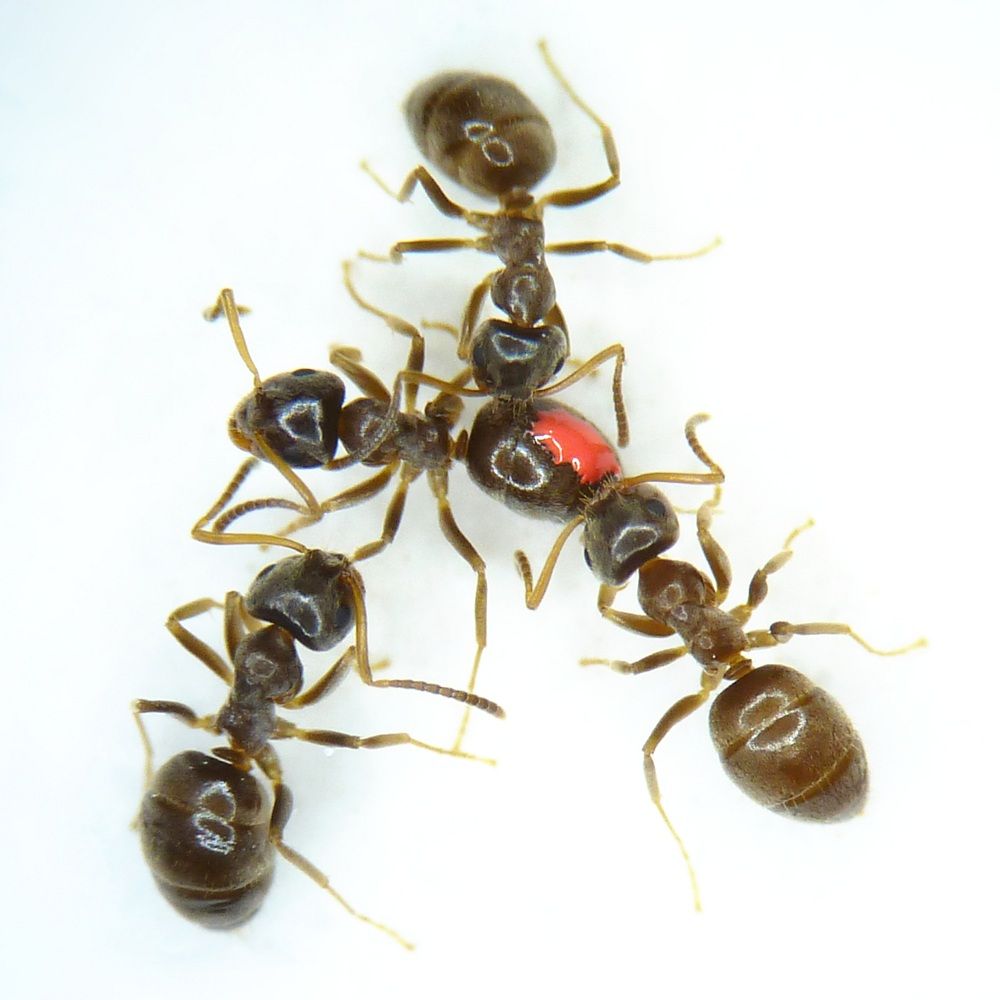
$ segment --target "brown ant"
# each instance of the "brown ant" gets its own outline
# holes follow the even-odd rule
[[[583,664],[605,664],[624,674],[641,674],[691,654],[702,667],[700,691],[679,699],[661,718],[642,747],[649,796],[680,847],[688,868],[696,908],[701,909],[697,885],[689,857],[663,806],[653,755],[668,731],[706,702],[723,680],[733,683],[714,700],[708,720],[712,739],[726,773],[753,801],[784,815],[825,823],[850,818],[863,808],[868,788],[868,769],[863,745],[847,714],[830,695],[792,667],[774,664],[756,667],[745,654],[751,650],[775,647],[798,635],[847,635],[873,655],[895,656],[927,644],[924,638],[899,649],[877,650],[846,624],[829,622],[791,623],[778,620],[765,629],[746,630],[745,625],[768,593],[768,578],[790,560],[793,540],[812,524],[811,520],[790,534],[779,552],[753,574],[746,602],[723,611],[732,580],[729,558],[710,532],[712,513],[720,498],[720,490],[699,508],[697,519],[698,540],[714,580],[688,563],[664,558],[651,559],[639,569],[638,600],[644,614],[625,613],[611,607],[619,587],[602,584],[598,603],[603,616],[629,631],[655,637],[678,636],[684,644],[664,649],[632,662],[585,658]]]
[[[380,469],[374,476],[321,502],[290,469],[289,448],[279,449],[280,434],[288,438],[286,411],[293,408],[310,413],[308,438],[319,421],[313,418],[313,402],[287,395],[285,411],[256,404],[262,385],[290,376],[279,376],[261,383],[247,347],[232,291],[224,288],[210,316],[226,315],[238,352],[255,377],[256,391],[239,405],[231,422],[231,438],[259,457],[269,456],[305,501],[304,505],[280,498],[256,499],[225,508],[255,463],[246,463],[210,511],[196,523],[192,533],[199,540],[216,543],[257,537],[226,533],[234,521],[253,511],[271,508],[292,509],[302,516],[279,533],[283,536],[314,522],[329,512],[358,504],[380,493],[396,477],[398,485],[386,511],[381,537],[358,548],[350,559],[353,563],[376,555],[392,542],[399,529],[410,485],[424,472],[437,502],[439,527],[449,543],[477,574],[474,610],[477,649],[468,690],[473,690],[486,640],[487,585],[484,560],[456,523],[448,498],[448,473],[456,449],[451,433],[462,411],[462,402],[453,390],[468,377],[464,372],[455,383],[441,383],[441,391],[419,412],[416,405],[417,385],[407,384],[402,396],[392,395],[376,375],[360,363],[360,354],[350,348],[332,347],[330,361],[365,394],[343,406],[343,384],[334,374],[328,376],[341,384],[336,416],[323,449],[332,455],[339,441],[349,455],[322,463],[330,470],[355,462]],[[369,304],[359,296],[350,279],[349,264],[344,264],[344,284],[356,303],[411,339],[406,371],[420,374],[424,359],[424,338],[416,327]],[[257,417],[252,427],[244,415],[250,413]],[[303,450],[298,440],[292,441],[297,450]],[[332,402],[323,417],[332,414]]]
[[[411,745],[437,753],[469,759],[483,759],[430,744],[400,732],[361,737],[340,732],[301,728],[276,715],[276,708],[297,709],[315,703],[331,691],[355,663],[360,672],[369,671],[363,645],[349,648],[315,684],[303,691],[303,668],[290,630],[254,619],[259,610],[235,592],[228,593],[224,606],[209,598],[192,602],[171,613],[166,625],[176,639],[229,687],[229,696],[218,713],[201,717],[185,704],[168,701],[136,700],[132,708],[145,750],[145,792],[137,821],[145,857],[161,892],[180,913],[209,928],[229,928],[247,921],[262,904],[274,873],[275,850],[339,902],[352,916],[384,932],[406,948],[414,947],[393,930],[358,912],[332,887],[327,876],[285,842],[282,835],[291,813],[292,797],[283,780],[280,764],[270,741],[296,739],[325,746],[358,749]],[[168,714],[191,727],[228,738],[228,747],[215,748],[211,755],[192,750],[177,754],[153,774],[152,747],[141,716],[151,713]],[[224,631],[229,663],[181,623],[216,607],[225,608]],[[272,802],[251,770],[256,763],[272,787]]]
[[[638,262],[688,259],[700,256],[718,246],[718,240],[692,253],[652,255],[618,243],[596,240],[546,244],[542,218],[546,206],[570,207],[593,201],[620,185],[620,163],[611,130],[577,94],[552,59],[544,40],[539,45],[544,61],[568,96],[600,129],[610,177],[584,188],[555,191],[536,200],[529,191],[549,173],[555,161],[555,143],[550,126],[538,108],[509,81],[471,71],[444,72],[415,87],[406,104],[407,123],[421,153],[452,179],[478,195],[498,198],[499,206],[495,213],[476,212],[451,202],[425,167],[419,166],[409,173],[397,195],[366,164],[362,165],[381,187],[401,202],[408,201],[418,183],[435,206],[446,216],[460,218],[485,234],[479,237],[408,240],[394,244],[387,259],[399,261],[405,253],[473,249],[498,256],[505,266],[485,277],[473,290],[464,313],[458,344],[458,358],[470,362],[480,393],[521,399],[556,392],[575,377],[544,389],[570,356],[566,323],[556,301],[555,284],[545,262],[545,253],[574,254],[608,251]],[[615,356],[614,400],[620,446],[627,444],[628,432],[621,395],[621,370],[625,352],[619,343],[590,358],[574,375],[588,374],[605,361]],[[476,327],[487,290],[506,319],[489,319]]]

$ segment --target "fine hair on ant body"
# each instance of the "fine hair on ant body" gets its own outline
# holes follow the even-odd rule
[[[697,882],[687,851],[664,809],[653,756],[668,731],[706,702],[724,680],[733,683],[714,698],[709,717],[710,734],[725,771],[743,792],[760,804],[783,815],[823,822],[849,819],[863,808],[868,788],[868,767],[863,745],[846,712],[830,695],[792,667],[773,664],[756,667],[745,654],[752,650],[773,647],[803,635],[846,635],[875,656],[896,656],[927,644],[924,639],[887,651],[873,647],[846,623],[774,621],[767,629],[745,630],[750,617],[768,594],[768,578],[790,561],[794,539],[814,522],[810,521],[790,533],[780,552],[754,573],[745,602],[723,611],[732,581],[729,558],[710,532],[713,511],[722,495],[720,490],[697,510],[698,541],[713,580],[689,563],[658,557],[639,568],[638,600],[644,614],[625,613],[611,607],[619,588],[605,584],[600,589],[599,606],[604,617],[633,633],[660,638],[676,635],[684,644],[657,651],[633,662],[586,658],[581,664],[602,664],[624,674],[642,674],[690,654],[702,667],[700,690],[680,699],[661,717],[643,746],[644,769],[650,797],[681,850],[688,869],[696,910],[701,908]]]
[[[485,760],[418,740],[403,731],[363,737],[335,731],[302,728],[276,715],[276,708],[301,709],[324,698],[357,663],[356,647],[349,648],[313,685],[303,691],[303,669],[290,631],[255,619],[240,594],[230,591],[224,605],[207,598],[188,603],[171,614],[166,625],[177,641],[225,683],[230,693],[220,711],[203,717],[181,702],[139,699],[132,706],[145,752],[145,792],[137,821],[144,854],[160,891],[181,914],[209,928],[235,927],[254,915],[264,900],[274,873],[276,852],[314,881],[357,919],[383,932],[408,949],[414,946],[392,929],[357,911],[333,888],[327,876],[284,841],[284,829],[291,815],[292,800],[271,740],[294,739],[329,747],[371,749],[409,745],[441,754],[468,759]],[[213,749],[211,755],[192,750],[174,756],[154,773],[152,745],[141,717],[150,713],[167,714],[192,728],[228,738],[228,746]],[[229,662],[182,623],[217,607],[224,607],[224,635]],[[270,785],[272,800],[252,772],[256,764]]]
[[[424,166],[415,167],[396,194],[365,164],[361,165],[389,195],[405,203],[419,184],[435,207],[446,216],[462,219],[485,235],[475,238],[418,239],[396,242],[386,258],[364,253],[367,258],[398,261],[407,253],[473,249],[499,257],[504,266],[481,280],[471,294],[463,316],[458,344],[458,358],[472,363],[480,389],[523,397],[549,382],[570,354],[566,322],[556,302],[555,284],[545,262],[545,253],[574,254],[608,251],[638,262],[691,259],[716,248],[718,240],[691,253],[652,255],[618,243],[596,240],[545,244],[543,217],[546,206],[573,207],[595,200],[620,185],[620,162],[611,130],[577,94],[553,60],[544,41],[538,44],[544,60],[564,92],[600,130],[609,174],[605,180],[582,188],[558,190],[536,199],[529,191],[548,174],[555,162],[555,143],[550,126],[538,108],[508,80],[467,71],[441,73],[417,86],[406,101],[406,118],[417,147],[439,169],[471,192],[500,201],[494,213],[472,211],[451,201]],[[621,447],[628,443],[620,386],[624,351],[619,343],[597,354],[582,366],[585,373],[616,356],[615,405]],[[507,320],[489,319],[476,327],[487,291]]]

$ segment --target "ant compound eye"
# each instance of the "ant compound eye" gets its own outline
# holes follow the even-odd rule
[[[645,507],[648,514],[655,519],[660,519],[667,516],[667,509],[664,501],[658,498],[651,498],[646,501]]]
[[[353,623],[354,617],[353,608],[348,604],[343,604],[338,607],[335,616],[335,631],[339,633],[346,632]]]
[[[316,370],[305,368],[295,370],[291,373],[294,378],[305,378],[317,374]]]
[[[591,555],[588,548],[584,548],[584,553],[583,551],[584,559],[586,564],[589,569],[593,570],[593,565]]]

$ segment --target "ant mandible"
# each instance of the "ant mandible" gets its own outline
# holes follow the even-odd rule
[[[700,896],[689,856],[663,805],[653,755],[668,732],[707,701],[724,680],[732,685],[715,697],[709,716],[710,733],[724,770],[743,792],[760,804],[783,815],[824,822],[848,819],[863,808],[868,788],[868,766],[862,742],[844,709],[826,692],[792,667],[776,664],[754,667],[746,652],[776,646],[802,635],[846,635],[876,656],[896,656],[927,644],[924,638],[892,650],[877,650],[845,623],[775,621],[767,629],[745,630],[750,617],[768,594],[768,578],[790,561],[794,539],[812,524],[811,520],[790,534],[779,552],[753,574],[746,601],[723,611],[732,580],[729,558],[710,532],[712,514],[720,499],[720,490],[698,509],[697,536],[713,580],[689,563],[663,558],[652,559],[639,569],[638,600],[644,614],[625,613],[612,607],[618,588],[605,584],[600,589],[599,606],[604,617],[627,630],[653,637],[679,636],[684,645],[664,649],[632,662],[587,658],[581,664],[602,664],[624,674],[643,674],[689,654],[702,666],[700,690],[676,701],[659,720],[643,746],[644,769],[650,797],[680,848],[688,869],[696,908],[700,910]]]

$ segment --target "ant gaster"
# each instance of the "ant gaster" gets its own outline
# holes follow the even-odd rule
[[[677,701],[658,722],[643,746],[645,773],[650,796],[681,849],[688,867],[696,907],[700,908],[697,885],[687,853],[663,807],[653,756],[664,737],[676,724],[702,706],[724,680],[733,683],[714,700],[708,719],[712,739],[726,773],[754,801],[782,815],[827,822],[848,819],[863,808],[868,788],[868,770],[863,745],[847,714],[829,694],[791,667],[773,664],[755,667],[745,653],[782,644],[799,635],[847,635],[873,655],[894,656],[926,644],[923,638],[901,649],[877,650],[846,624],[829,622],[792,623],[778,620],[765,629],[745,630],[749,619],[768,593],[768,578],[792,558],[792,542],[812,521],[790,533],[781,550],[753,575],[746,602],[723,611],[732,578],[728,557],[710,532],[712,513],[721,498],[718,492],[699,508],[697,520],[698,541],[712,574],[712,580],[689,563],[663,558],[652,559],[639,569],[638,599],[644,615],[622,612],[611,607],[618,587],[602,585],[598,604],[603,615],[625,629],[653,637],[679,636],[683,644],[656,652],[634,662],[584,659],[583,664],[605,664],[624,674],[641,674],[691,654],[702,667],[700,690]]]
[[[388,935],[409,949],[412,945],[391,929],[356,911],[330,884],[328,877],[284,841],[283,833],[291,813],[292,799],[270,741],[291,738],[334,748],[369,749],[409,745],[452,756],[479,759],[418,740],[403,732],[361,737],[341,732],[301,728],[277,715],[276,708],[300,709],[323,698],[361,658],[351,646],[317,682],[303,692],[303,670],[291,632],[283,627],[254,620],[240,595],[231,591],[225,601],[224,633],[229,663],[181,623],[220,605],[212,599],[196,600],[174,611],[166,623],[173,636],[229,687],[229,696],[218,713],[201,717],[185,704],[168,701],[136,700],[132,709],[145,750],[146,789],[137,820],[144,854],[161,892],[180,913],[209,928],[229,928],[247,921],[261,905],[273,878],[275,851],[303,872],[354,916]],[[152,747],[141,716],[152,713],[167,714],[191,727],[228,738],[228,746],[214,749],[210,755],[192,749],[175,756],[153,773]],[[271,786],[271,799],[252,771],[256,763]],[[326,643],[316,635],[314,649]]]

